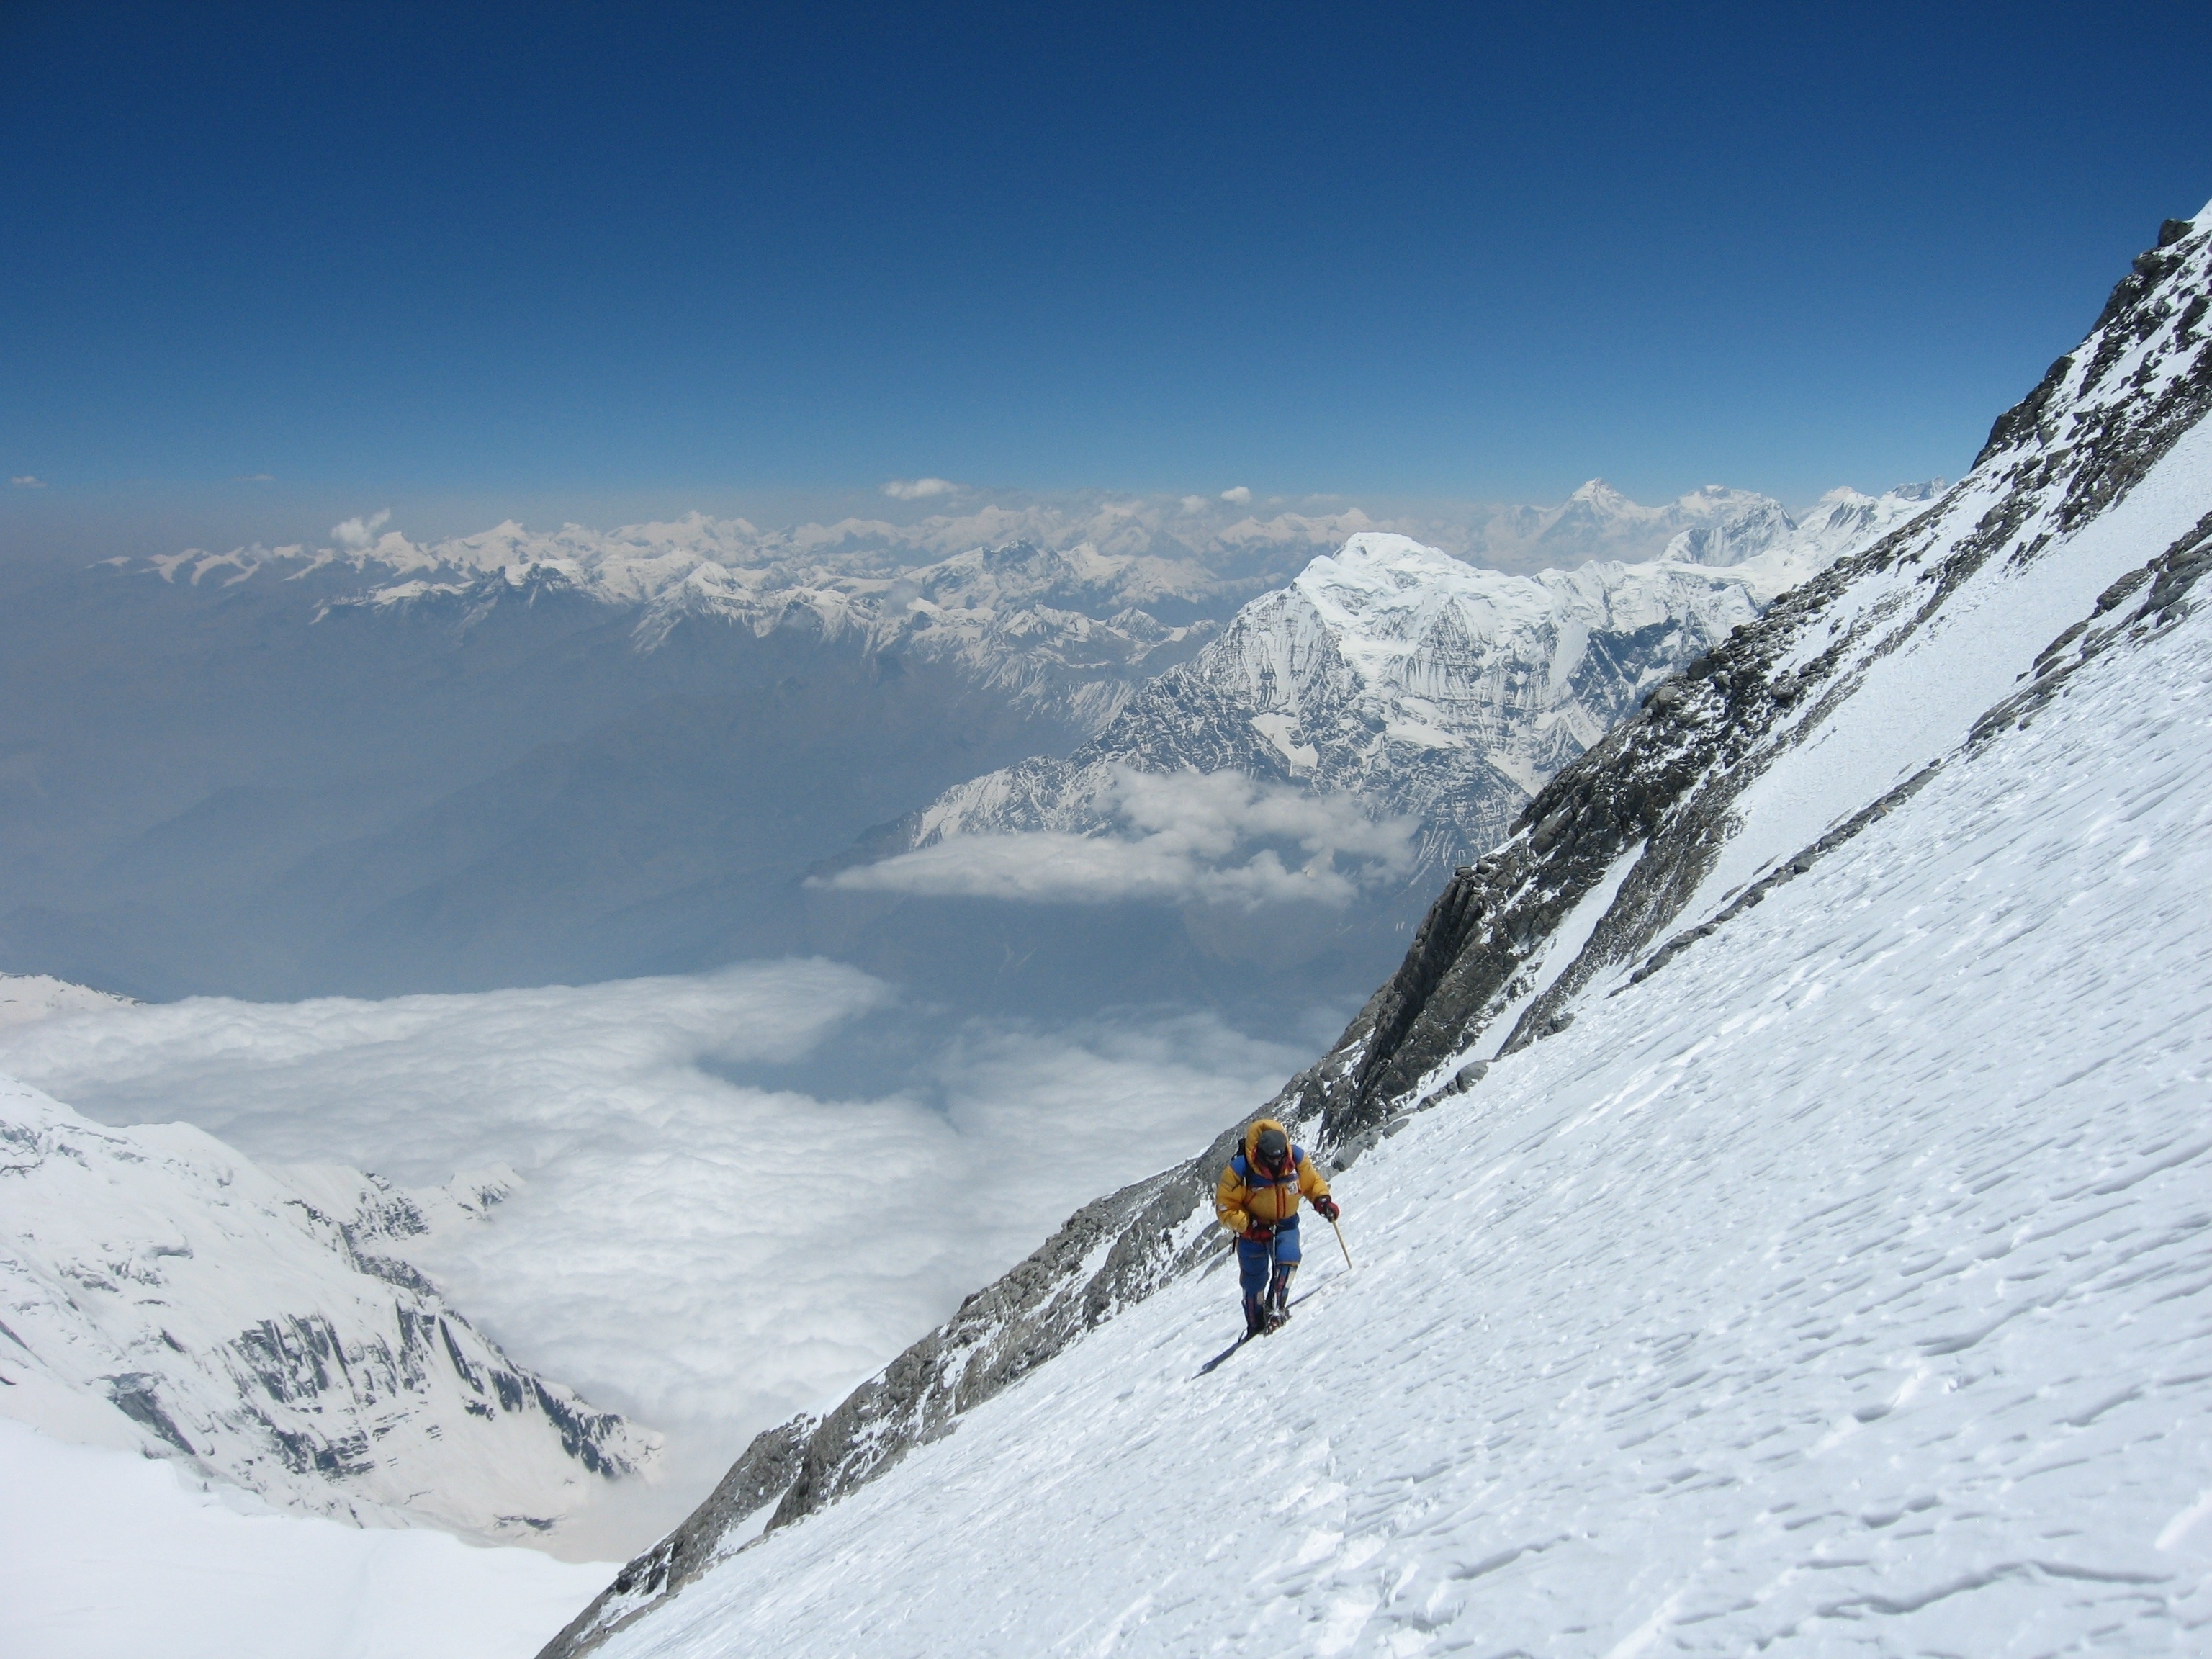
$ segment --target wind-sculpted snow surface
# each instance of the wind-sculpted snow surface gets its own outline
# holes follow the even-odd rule
[[[0,1410],[66,1434],[137,1444],[297,1509],[371,1524],[433,1524],[485,1538],[540,1538],[557,1532],[608,1483],[635,1472],[653,1454],[654,1438],[507,1360],[397,1253],[428,1224],[414,1200],[372,1178],[327,1168],[282,1182],[187,1124],[102,1128],[36,1091],[0,1078]]]
[[[1357,1273],[1312,1251],[1315,1294],[1285,1332],[1199,1377],[1236,1322],[1228,1274],[1189,1277],[1102,1328],[859,1494],[741,1553],[603,1648],[612,1656],[1118,1653],[2194,1652],[2212,1615],[2212,1233],[2206,1211],[2212,938],[2200,902],[2212,878],[2212,619],[2200,612],[2157,651],[2094,666],[2027,732],[2009,731],[1667,972],[1668,983],[1590,1003],[1572,1030],[1501,1061],[1473,1095],[1419,1115],[1340,1179]]]
[[[1206,1230],[1207,1155],[1081,1211],[1059,1237],[822,1422],[760,1540],[705,1512],[629,1569],[548,1654],[969,1650],[1639,1653],[1646,1649],[1916,1651],[2188,1650],[2212,1615],[2212,1304],[2203,1189],[2212,984],[2212,626],[2199,580],[2212,563],[2211,234],[2172,222],[2076,351],[1996,428],[1974,471],[1929,512],[1806,584],[1705,656],[1537,795],[1503,848],[1453,876],[1397,971],[1325,1058],[1271,1103],[1337,1163],[1361,1265],[1280,1336],[1200,1382],[1192,1375],[1234,1327],[1233,1292]]]

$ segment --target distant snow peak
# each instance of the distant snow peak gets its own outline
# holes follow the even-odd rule
[[[1717,484],[1650,508],[1592,479],[1557,507],[1480,507],[1431,520],[1382,520],[1333,497],[1255,509],[1249,489],[1159,500],[1099,495],[934,514],[908,525],[860,517],[772,529],[698,513],[602,532],[574,524],[538,532],[511,520],[470,535],[420,543],[392,526],[388,510],[335,525],[325,544],[187,550],[147,562],[167,583],[238,585],[262,574],[318,581],[315,622],[366,612],[392,626],[441,626],[462,637],[518,606],[586,605],[629,618],[634,649],[656,653],[685,628],[805,635],[834,648],[941,665],[1083,737],[1103,732],[1139,684],[1195,653],[1245,601],[1287,582],[1311,557],[1376,535],[1357,556],[1386,562],[1418,557],[1523,568],[1661,559],[1731,568],[1790,541],[1795,526],[1779,501]],[[906,501],[963,501],[966,492],[945,479],[894,480],[884,490]]]
[[[515,1182],[511,1170],[485,1171],[419,1197],[357,1171],[323,1164],[272,1172],[184,1123],[106,1129],[24,1085],[0,1078],[0,1310],[1,1410],[69,1437],[139,1445],[297,1510],[373,1525],[433,1524],[484,1539],[529,1541],[557,1534],[607,1481],[635,1474],[655,1456],[659,1439],[517,1365],[471,1325],[405,1258],[411,1240],[479,1217]]]
[[[0,1029],[58,1017],[100,1012],[135,1006],[134,1000],[46,975],[0,974]]]
[[[1820,520],[1797,529],[1773,502],[1717,487],[1683,499],[1712,520],[1698,559],[1591,562],[1527,577],[1478,566],[1399,532],[1363,530],[1311,560],[1286,586],[1250,601],[1193,658],[1138,689],[1096,738],[1067,760],[1035,759],[956,787],[897,827],[892,865],[847,869],[835,884],[1000,896],[1041,896],[1049,886],[1039,872],[1086,870],[1085,890],[1103,898],[1112,887],[1097,868],[1119,842],[1115,815],[1131,774],[1229,774],[1347,804],[1375,822],[1416,825],[1413,868],[1449,868],[1494,845],[1532,793],[1632,709],[1645,690],[1758,616],[1778,594],[1919,508],[1904,499],[1834,492]],[[1376,891],[1400,867],[1388,860],[1344,893]],[[1141,883],[1117,863],[1130,888],[1164,897],[1176,882]],[[1616,498],[1595,480],[1577,495],[1595,508]],[[950,850],[959,837],[986,837],[988,849]]]

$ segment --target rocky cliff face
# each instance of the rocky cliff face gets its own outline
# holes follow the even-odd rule
[[[429,1224],[416,1199],[358,1172],[320,1168],[280,1178],[185,1124],[106,1129],[22,1085],[0,1079],[0,1410],[80,1437],[122,1438],[301,1510],[378,1525],[433,1524],[489,1540],[546,1540],[608,1483],[635,1474],[655,1455],[657,1438],[512,1362],[398,1254]],[[441,1194],[451,1204],[482,1203],[487,1194]]]
[[[1661,685],[1633,716],[1553,779],[1517,817],[1507,842],[1449,878],[1403,961],[1327,1054],[1268,1104],[1344,1169],[1425,1109],[1480,1110],[1482,1077],[1493,1058],[1561,1030],[1593,997],[1666,995],[1666,967],[1685,951],[1725,949],[1728,923],[1896,806],[2001,727],[2032,720],[2082,664],[2111,651],[2152,650],[2185,609],[2202,603],[2212,557],[2212,216],[2168,224],[2118,287],[2087,338],[1996,424],[1972,473],[1921,515],[1796,589]],[[793,1474],[781,1492],[747,1491],[750,1514],[775,1501],[769,1528],[791,1524],[850,1491],[1131,1303],[1219,1257],[1206,1197],[1235,1127],[1194,1160],[1086,1206],[1038,1251],[816,1424],[793,1425],[804,1450],[760,1461]],[[581,1654],[749,1538],[736,1506],[703,1508],[546,1649],[548,1657]]]

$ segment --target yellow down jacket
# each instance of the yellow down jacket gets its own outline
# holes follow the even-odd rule
[[[1275,1224],[1297,1214],[1302,1196],[1314,1199],[1328,1194],[1329,1187],[1303,1149],[1292,1145],[1292,1171],[1279,1180],[1269,1181],[1256,1164],[1255,1150],[1260,1133],[1270,1127],[1287,1133],[1283,1123],[1262,1117],[1247,1127],[1243,1156],[1225,1165],[1217,1187],[1217,1215],[1221,1224],[1232,1233],[1242,1235],[1255,1223]]]

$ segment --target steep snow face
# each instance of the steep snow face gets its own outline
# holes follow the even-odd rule
[[[351,1171],[308,1170],[296,1185],[278,1179],[187,1124],[104,1129],[33,1090],[0,1079],[0,1410],[70,1437],[139,1446],[301,1510],[375,1525],[434,1524],[483,1538],[545,1540],[562,1532],[604,1489],[652,1458],[655,1439],[510,1362],[392,1249],[429,1224],[408,1195]]]
[[[1371,817],[1413,820],[1421,867],[1447,867],[1494,845],[1531,794],[1631,710],[1644,690],[1762,611],[1778,593],[1926,505],[1910,492],[1872,498],[1837,491],[1802,533],[1786,519],[1748,561],[1721,533],[1729,526],[1749,537],[1748,520],[1711,514],[1713,538],[1686,550],[1701,561],[1594,564],[1522,577],[1475,567],[1401,536],[1366,532],[1310,563],[1289,586],[1250,602],[1195,659],[1143,688],[1108,731],[1068,761],[1036,759],[955,787],[900,827],[896,850],[917,853],[953,836],[1042,832],[1094,836],[1110,831],[1127,771],[1233,770],[1316,793],[1348,795]],[[939,861],[893,861],[842,872],[840,884],[885,889],[939,877]]]
[[[18,1422],[0,1423],[0,1591],[9,1659],[526,1659],[605,1582],[605,1566],[557,1562],[532,1549],[473,1547],[431,1529],[366,1529],[273,1511],[242,1491],[196,1480],[178,1462],[54,1440]]]
[[[1475,1091],[1415,1116],[1336,1181],[1358,1270],[1346,1273],[1326,1233],[1308,1245],[1307,1303],[1285,1332],[1197,1376],[1237,1328],[1230,1274],[1188,1278],[1112,1322],[855,1496],[744,1550],[604,1645],[614,1656],[1101,1652],[1528,1653],[2187,1650],[2212,1612],[2212,1258],[2205,1214],[2212,965],[2212,615],[2199,611],[2157,647],[2092,664],[2027,731],[2007,731],[1662,976],[1618,997],[1588,996],[1571,1030],[1501,1060]]]
[[[1201,1158],[1087,1206],[1048,1244],[803,1435],[806,1448],[759,1545],[706,1511],[626,1572],[552,1652],[696,1653],[724,1640],[802,1653],[852,1638],[856,1573],[874,1648],[1065,1644],[1174,1653],[1223,1648],[1636,1653],[1650,1647],[1975,1651],[1994,1629],[2025,1650],[2180,1650],[2206,1620],[2212,1414],[2202,1201],[2212,932],[2201,897],[2212,872],[2212,224],[2168,223],[2083,343],[1996,425],[1974,471],[1929,512],[1802,586],[1696,662],[1532,800],[1509,841],[1449,880],[1396,972],[1325,1056],[1268,1103],[1338,1166],[1361,1266],[1275,1342],[1196,1386],[1195,1364],[1235,1322],[1206,1199],[1233,1128]],[[944,1594],[933,1540],[956,1534],[1022,1619],[1001,1623]]]

